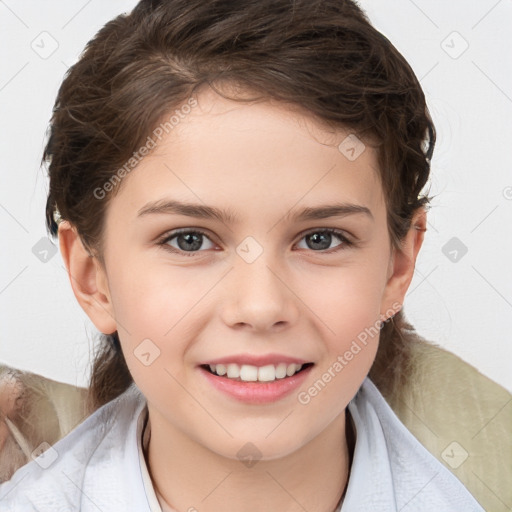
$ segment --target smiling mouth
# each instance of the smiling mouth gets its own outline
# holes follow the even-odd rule
[[[288,378],[293,376],[311,367],[315,363],[308,363],[301,365],[293,363],[280,363],[275,365],[271,364],[263,366],[244,365],[240,365],[233,363],[223,364],[201,365],[203,369],[216,376],[235,381],[248,382],[271,382]]]

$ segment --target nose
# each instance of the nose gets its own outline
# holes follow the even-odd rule
[[[225,324],[232,328],[241,329],[257,332],[269,332],[278,331],[288,328],[297,322],[300,314],[299,307],[299,300],[293,292],[293,285],[290,281],[289,275],[267,258],[264,252],[256,261],[249,263],[240,258],[235,261],[234,267],[229,276],[229,285],[226,290],[226,297],[223,302],[222,317]]]

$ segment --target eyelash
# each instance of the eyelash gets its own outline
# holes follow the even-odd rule
[[[208,234],[200,229],[196,229],[184,228],[167,233],[157,244],[167,250],[175,254],[183,255],[187,257],[193,257],[198,253],[204,252],[203,250],[195,251],[183,251],[170,246],[168,243],[173,239],[182,234],[198,234],[204,236],[213,243]],[[321,229],[317,229],[309,230],[300,234],[300,241],[307,236],[317,233],[327,233],[336,235],[342,243],[331,249],[316,251],[309,249],[311,252],[323,254],[332,254],[351,247],[355,245],[355,243],[349,240],[342,231],[332,228],[323,228]]]

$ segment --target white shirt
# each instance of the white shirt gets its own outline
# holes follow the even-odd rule
[[[0,512],[125,512],[129,510],[140,512],[165,512],[172,509],[162,509],[149,476],[142,451],[142,431],[147,413],[146,399],[133,383],[124,393],[98,410],[35,460],[18,469],[9,481],[0,485]],[[348,406],[356,429],[356,445],[346,495],[339,512],[377,511],[406,512],[473,512],[484,511],[459,480],[419,443],[400,421],[372,382],[367,377]]]

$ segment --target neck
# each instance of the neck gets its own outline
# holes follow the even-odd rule
[[[151,426],[151,434],[145,457],[155,490],[166,503],[177,511],[226,512],[253,512],[263,510],[279,510],[285,512],[334,512],[339,507],[346,489],[355,442],[355,434],[350,417],[343,412],[321,434],[293,453],[280,459],[258,461],[255,465],[246,466],[239,461],[223,457],[200,445],[173,428],[156,428],[154,422]]]

